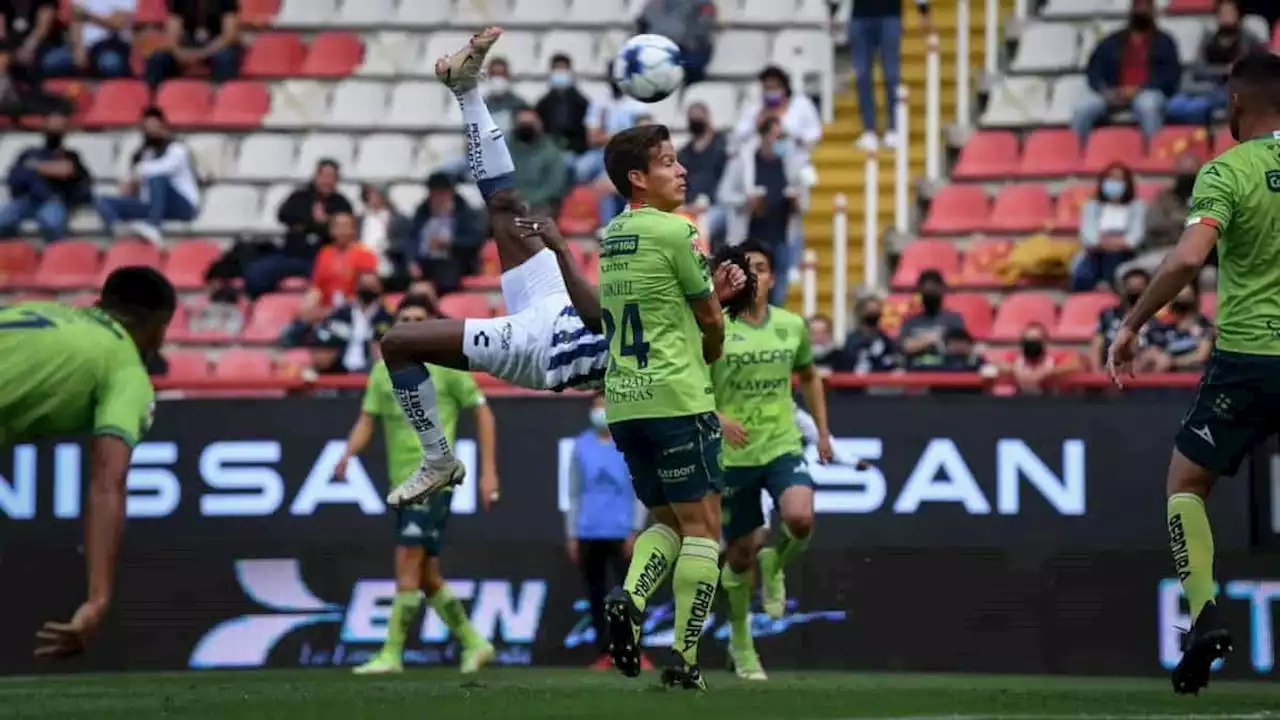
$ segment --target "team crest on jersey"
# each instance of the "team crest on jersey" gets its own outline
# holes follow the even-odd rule
[[[1272,192],[1280,193],[1280,170],[1271,170],[1266,173],[1266,184],[1269,190]]]
[[[786,328],[776,328],[775,332],[779,340],[786,341],[788,337],[788,332]]]

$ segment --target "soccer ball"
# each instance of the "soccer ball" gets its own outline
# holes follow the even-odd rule
[[[684,72],[680,62],[680,50],[674,42],[664,36],[652,34],[642,34],[633,37],[626,42],[617,55],[612,66],[612,80],[624,93],[641,102],[650,103],[661,101],[679,88],[684,81]]]

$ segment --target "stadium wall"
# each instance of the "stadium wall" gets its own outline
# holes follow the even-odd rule
[[[820,518],[813,548],[788,575],[793,606],[782,620],[754,619],[762,656],[772,668],[1154,674],[1175,662],[1182,606],[1164,543],[1163,483],[1171,436],[1189,398],[1173,392],[1134,398],[865,397],[836,393],[831,412],[842,464],[814,468]],[[154,432],[135,452],[128,506],[130,518],[114,614],[99,644],[72,669],[107,670],[355,665],[381,644],[391,595],[390,521],[381,500],[385,465],[376,445],[339,483],[331,475],[358,404],[353,398],[298,398],[279,400],[207,400],[161,403]],[[494,639],[504,664],[573,665],[595,658],[577,573],[564,556],[561,517],[567,450],[585,424],[586,404],[582,399],[499,398],[492,401],[499,428],[503,501],[486,516],[468,483],[456,493],[443,564],[478,628]],[[69,614],[82,594],[81,512],[85,454],[77,443],[19,447],[0,461],[0,608],[0,674],[48,671],[30,660],[33,633],[44,620]],[[1212,504],[1224,604],[1238,635],[1237,654],[1224,672],[1238,677],[1273,673],[1276,632],[1270,608],[1280,589],[1272,489],[1280,480],[1280,451],[1273,444],[1220,486]],[[406,661],[417,664],[451,663],[455,650],[437,617],[423,619]],[[657,660],[671,639],[671,607],[659,598],[644,632]],[[719,663],[727,630],[720,618],[710,623],[709,664]],[[464,424],[458,452],[473,463],[475,447]],[[858,472],[851,462],[870,459],[876,467]]]

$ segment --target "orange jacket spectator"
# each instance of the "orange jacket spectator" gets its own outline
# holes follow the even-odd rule
[[[375,253],[362,244],[341,245],[336,243],[320,249],[317,255],[312,278],[313,291],[318,294],[320,303],[327,308],[332,308],[340,305],[354,296],[358,274],[365,272],[377,273],[378,267],[378,259]]]

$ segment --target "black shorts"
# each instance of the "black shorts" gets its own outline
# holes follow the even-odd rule
[[[623,455],[632,477],[632,482],[637,498],[649,509],[680,503],[697,501],[712,493],[719,493],[723,490],[722,469],[720,463],[721,432],[718,418],[714,412],[687,416],[628,420],[609,424],[616,447]]]
[[[1192,407],[1184,417],[1174,445],[1183,456],[1220,476],[1234,475],[1244,458],[1262,441],[1280,429],[1280,357],[1229,352],[1215,349],[1203,373]]]

